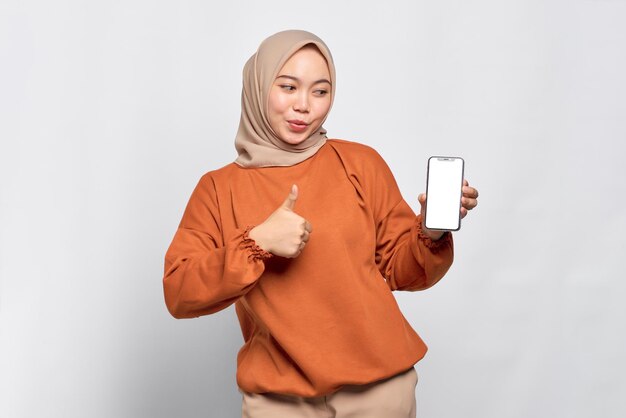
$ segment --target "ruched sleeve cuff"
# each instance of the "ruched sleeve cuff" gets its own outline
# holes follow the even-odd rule
[[[418,215],[416,221],[414,225],[416,237],[421,243],[433,253],[437,253],[444,248],[446,248],[452,244],[452,234],[448,231],[443,233],[442,237],[437,240],[433,240],[427,235],[426,235],[422,229],[422,222],[421,215]]]
[[[242,245],[249,253],[249,258],[255,260],[261,260],[263,261],[273,257],[273,254],[269,252],[264,250],[260,247],[257,244],[253,239],[249,237],[249,233],[255,226],[247,226],[245,229],[242,240]]]

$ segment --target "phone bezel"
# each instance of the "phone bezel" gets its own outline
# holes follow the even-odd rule
[[[460,230],[461,226],[461,211],[460,213],[461,206],[462,190],[464,178],[465,161],[462,157],[448,156],[431,156],[428,160],[427,168],[426,191],[426,202],[424,210],[424,227],[430,230],[437,231],[456,231]],[[428,214],[428,194],[430,175],[431,160],[435,159],[461,160],[461,177],[459,191],[459,208],[457,226],[455,229],[439,228],[431,228],[427,226]]]

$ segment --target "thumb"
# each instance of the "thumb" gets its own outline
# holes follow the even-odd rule
[[[417,197],[417,201],[420,202],[420,215],[422,215],[422,227],[424,224],[424,216],[426,216],[426,193],[420,193]]]
[[[418,195],[418,201],[420,204],[420,213],[422,216],[422,218],[425,214],[425,210],[426,196],[424,193],[422,193]]]
[[[292,187],[290,192],[288,196],[284,202],[283,201],[282,207],[292,210],[294,209],[296,201],[298,197],[298,189],[295,183]]]

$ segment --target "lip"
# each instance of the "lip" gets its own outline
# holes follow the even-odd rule
[[[309,124],[301,120],[287,120],[288,125],[290,129],[291,130],[295,132],[302,132],[306,130],[308,128]]]

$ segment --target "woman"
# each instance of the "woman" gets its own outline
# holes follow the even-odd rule
[[[332,57],[326,45],[315,35],[302,31],[284,31],[267,38],[244,66],[241,121],[236,139],[237,161],[203,176],[194,191],[166,257],[164,288],[167,307],[174,317],[185,318],[209,314],[235,304],[245,343],[238,355],[237,382],[243,394],[243,417],[415,417],[415,388],[417,377],[413,366],[426,353],[426,346],[401,314],[391,290],[424,290],[437,282],[449,268],[453,254],[451,234],[427,230],[402,197],[392,175],[382,158],[371,148],[352,142],[328,139],[322,125],[332,105],[335,88],[335,73]],[[477,205],[478,192],[466,184],[463,188],[462,215]],[[423,208],[425,200],[422,194],[418,199]]]

